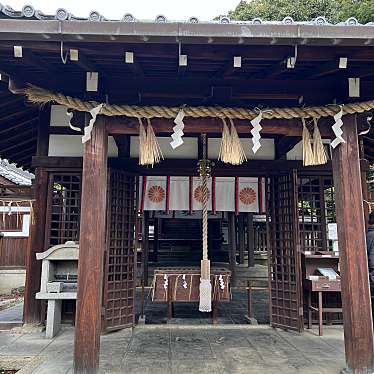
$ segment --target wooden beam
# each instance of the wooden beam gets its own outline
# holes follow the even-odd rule
[[[275,159],[280,159],[284,158],[285,159],[288,152],[292,150],[296,144],[303,140],[299,137],[289,136],[283,136],[275,140]]]
[[[356,115],[348,115],[343,117],[345,143],[340,144],[333,152],[333,167],[334,185],[336,197],[336,210],[340,256],[342,295],[344,322],[345,350],[347,369],[356,374],[370,373],[374,368],[373,330],[371,308],[371,299],[369,285],[368,264],[366,248],[365,225],[364,218],[358,141]]]
[[[21,133],[23,132],[19,130],[20,128],[31,124],[31,126],[33,126],[33,122],[37,121],[40,118],[37,116],[32,116],[32,117],[20,120],[21,121],[16,123],[18,124],[9,124],[11,125],[5,128],[4,124],[1,123],[1,117],[0,120],[0,134],[2,134],[2,135],[8,132],[16,132],[15,130],[19,129],[18,130],[17,132]]]
[[[34,219],[31,223],[30,228],[30,235],[26,255],[26,274],[23,317],[24,324],[36,324],[41,322],[40,307],[40,301],[35,298],[36,293],[40,290],[41,270],[41,262],[36,259],[36,253],[45,251],[47,249],[44,240],[47,207],[48,185],[48,173],[42,168],[36,168],[35,177],[32,187],[32,193],[35,200],[33,205],[34,215]]]
[[[21,58],[14,58],[11,63],[19,65],[22,67],[26,66],[24,64],[31,65],[39,70],[42,70],[47,73],[51,74],[59,74],[58,70],[54,64],[48,63],[38,56],[29,48],[23,48],[23,57]]]
[[[269,121],[265,119],[261,123],[262,128],[261,135],[277,135],[296,136],[301,138],[302,134],[302,126],[300,120],[286,120],[288,121],[274,119]],[[185,127],[183,131],[186,134],[199,134],[203,133],[212,134],[220,137],[222,129],[222,120],[219,118],[186,118],[184,121]],[[137,119],[119,116],[117,117],[109,117],[107,121],[107,130],[110,135],[122,134],[139,135],[139,124]],[[174,126],[173,119],[155,118],[152,121],[152,125],[156,134],[168,134],[172,133],[172,127]],[[248,120],[234,120],[237,131],[242,136],[251,137],[250,132],[251,128]],[[334,121],[330,118],[319,120],[319,128],[323,137],[328,137],[332,136],[331,127]]]
[[[108,138],[105,128],[105,120],[102,116],[98,118],[91,134],[91,139],[84,144],[80,227],[79,244],[78,281],[77,305],[75,329],[74,360],[74,370],[75,374],[92,373],[97,373],[99,363],[102,299],[103,265],[105,243],[107,177],[107,162]]]
[[[130,136],[128,135],[115,135],[114,138],[116,144],[118,149],[118,157],[121,158],[129,158],[130,156]]]
[[[309,73],[303,73],[303,77],[306,79],[314,79],[322,77],[326,75],[331,74],[337,71],[339,71],[339,60],[335,60],[333,61],[329,61],[325,63],[324,63],[316,69],[311,70]]]

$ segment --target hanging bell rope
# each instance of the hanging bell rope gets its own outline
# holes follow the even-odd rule
[[[151,106],[119,105],[114,105],[104,104],[99,114],[110,116],[120,116],[150,118],[162,118],[175,119],[181,107]],[[85,101],[62,94],[31,85],[24,92],[30,102],[42,104],[53,102],[75,110],[88,112],[98,106],[100,103],[93,101]],[[269,110],[263,111],[263,119],[283,119],[328,117],[336,115],[342,108],[338,105],[326,105],[328,106],[310,107],[269,108]],[[183,110],[186,117],[198,118],[203,117],[223,117],[237,119],[247,119],[251,120],[258,116],[258,112],[246,108],[210,107],[196,106],[198,107],[185,106]],[[362,113],[374,109],[374,100],[364,102],[348,103],[344,105],[344,114]]]
[[[206,134],[202,134],[203,146],[203,159],[199,161],[199,172],[202,189],[202,238],[203,246],[202,250],[201,271],[200,285],[199,289],[200,293],[199,306],[199,311],[204,312],[211,312],[212,308],[212,287],[210,277],[210,262],[208,258],[208,198],[209,200],[208,180],[211,172],[210,163],[207,157]]]

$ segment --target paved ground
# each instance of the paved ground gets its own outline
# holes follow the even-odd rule
[[[23,303],[20,303],[20,304],[10,307],[1,311],[0,312],[0,322],[9,322],[22,321],[23,317]]]
[[[327,327],[323,337],[307,332],[300,335],[273,329],[268,327],[244,327],[239,325],[222,327],[193,326],[182,328],[164,325],[156,327],[152,326],[138,327],[133,330],[129,329],[103,336],[101,342],[101,356],[100,367],[102,373],[151,374],[235,374],[239,373],[254,374],[273,374],[337,374],[344,366],[343,332],[341,328]],[[31,373],[40,374],[63,374],[72,373],[73,329],[68,327],[53,340],[46,340],[43,333],[19,334],[8,332],[0,332],[0,368],[10,368],[12,362],[20,368],[22,360],[26,357],[21,374]]]

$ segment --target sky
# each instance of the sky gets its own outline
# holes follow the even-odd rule
[[[55,14],[57,8],[64,8],[74,15],[82,17],[88,17],[90,11],[95,10],[108,19],[121,19],[124,14],[131,13],[136,19],[145,19],[154,20],[156,16],[161,14],[170,20],[186,20],[193,16],[197,17],[200,21],[210,21],[215,17],[221,15],[226,15],[228,11],[234,9],[240,0],[186,0],[182,1],[178,0],[133,0],[129,1],[113,0],[33,0],[2,0],[1,4],[10,6],[16,10],[21,10],[25,4],[29,4],[47,14]]]

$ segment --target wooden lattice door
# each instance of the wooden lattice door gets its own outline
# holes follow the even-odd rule
[[[270,302],[270,318],[272,326],[299,331],[303,330],[303,312],[301,294],[301,261],[298,218],[297,175],[296,171],[292,171],[292,173],[270,177],[268,185],[268,222],[267,226],[268,234],[268,246]]]
[[[107,226],[107,243],[105,253],[103,301],[103,330],[108,331],[134,326],[135,316],[135,267],[136,261],[134,243],[134,233],[136,212],[135,209],[135,177],[119,170],[109,169],[108,176],[108,203]]]

